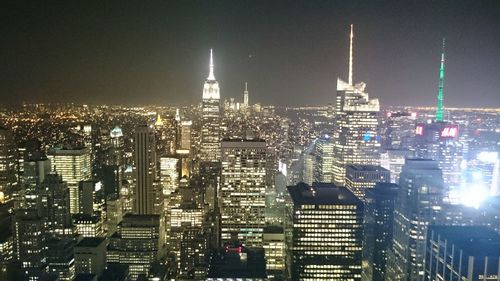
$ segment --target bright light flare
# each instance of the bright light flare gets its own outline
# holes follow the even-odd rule
[[[467,188],[463,188],[461,192],[461,196],[460,200],[462,204],[469,207],[473,207],[477,209],[489,196],[490,193],[488,189],[483,186],[470,186]]]
[[[498,160],[498,152],[485,151],[478,153],[477,159],[484,162],[491,163],[496,163]]]

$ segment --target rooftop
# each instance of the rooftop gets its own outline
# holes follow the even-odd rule
[[[380,182],[375,184],[374,188],[368,189],[366,190],[366,194],[372,194],[376,196],[388,196],[390,195],[395,197],[400,189],[400,185],[393,183],[384,183]]]
[[[105,238],[101,237],[85,237],[75,246],[78,247],[96,247],[98,246],[105,241]]]
[[[242,248],[240,252],[229,251],[231,252],[219,251],[213,253],[210,265],[208,269],[208,280],[217,280],[217,278],[266,278],[266,267],[264,253],[264,248]]]
[[[348,188],[341,186],[339,187],[332,183],[315,183],[311,186],[304,183],[300,183],[294,186],[288,186],[287,188],[292,198],[294,205],[355,205],[362,206],[363,202],[352,193]]]
[[[380,166],[374,165],[347,165],[346,169],[350,169],[358,171],[371,171],[378,172],[376,171],[385,172],[390,172],[387,169]]]

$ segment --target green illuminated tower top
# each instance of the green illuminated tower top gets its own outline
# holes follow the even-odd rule
[[[443,90],[444,86],[445,64],[445,38],[443,38],[442,52],[441,59],[440,69],[439,82],[439,86],[437,100],[436,121],[440,121],[439,122],[443,121]]]

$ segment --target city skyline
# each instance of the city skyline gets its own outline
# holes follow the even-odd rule
[[[11,6],[9,12],[20,17],[0,28],[6,29],[7,45],[0,45],[0,58],[7,71],[1,68],[0,119],[0,280],[33,281],[164,281],[257,280],[282,281],[324,280],[383,281],[500,280],[500,142],[499,55],[500,5],[487,1],[377,1],[373,3],[329,1],[219,1],[207,1],[91,3]]]
[[[246,81],[253,101],[265,104],[288,105],[325,104],[334,102],[336,77],[347,80],[348,25],[354,24],[356,31],[354,50],[354,81],[365,81],[370,87],[366,90],[386,105],[435,105],[438,86],[441,39],[447,37],[447,71],[444,107],[499,107],[498,90],[498,67],[500,60],[500,39],[495,35],[500,25],[500,4],[490,1],[478,1],[399,3],[392,1],[361,5],[335,2],[300,2],[289,6],[286,2],[243,4],[220,1],[208,4],[203,2],[155,3],[138,7],[126,3],[116,6],[99,4],[39,7],[32,5],[20,7],[12,4],[5,17],[10,22],[4,27],[7,40],[0,55],[5,62],[1,70],[4,88],[0,95],[5,103],[59,102],[61,98],[69,102],[89,104],[189,104],[198,102],[199,79],[206,76],[208,50],[213,47],[222,99],[242,98]],[[455,22],[458,17],[468,20]]]

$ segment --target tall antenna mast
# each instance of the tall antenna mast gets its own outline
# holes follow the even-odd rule
[[[445,38],[443,38],[442,47],[441,62],[440,66],[439,79],[439,84],[437,100],[437,104],[436,115],[435,120],[439,122],[443,122],[443,91],[444,87],[445,65]]]
[[[349,85],[353,86],[353,36],[353,24],[351,24],[350,27],[350,44],[349,63],[349,74],[348,81]]]
[[[214,73],[213,55],[213,52],[211,48],[210,50],[210,68],[209,77],[208,75],[207,80],[215,80]]]

